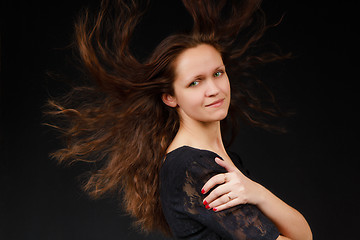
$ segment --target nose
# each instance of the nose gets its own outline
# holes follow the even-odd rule
[[[206,91],[205,93],[206,97],[210,97],[217,96],[219,93],[219,89],[215,82],[213,81],[215,80],[208,80],[206,85],[207,85]]]

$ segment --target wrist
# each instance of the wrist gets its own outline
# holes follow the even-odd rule
[[[269,194],[269,189],[268,191],[265,187],[258,183],[255,184],[259,185],[256,187],[258,188],[256,200],[255,205],[259,206],[264,205],[264,204],[266,201],[267,197]]]

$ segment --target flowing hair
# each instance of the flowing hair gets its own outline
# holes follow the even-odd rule
[[[161,41],[148,59],[142,62],[135,58],[130,48],[131,38],[137,25],[147,6],[140,1],[130,0],[103,0],[97,16],[91,18],[87,10],[75,24],[76,48],[87,74],[93,81],[91,85],[74,87],[65,97],[55,100],[51,98],[48,102],[50,115],[55,118],[52,126],[59,129],[65,141],[65,146],[51,155],[61,163],[89,162],[96,167],[84,184],[84,189],[93,197],[97,198],[107,193],[121,193],[125,210],[134,217],[142,230],[148,231],[157,229],[170,235],[170,230],[163,215],[159,197],[159,172],[167,149],[178,131],[179,119],[176,109],[166,106],[161,99],[163,93],[173,94],[174,62],[184,50],[208,43],[219,51],[227,68],[232,90],[232,99],[228,116],[225,120],[234,123],[240,118],[252,125],[270,127],[256,118],[254,113],[263,113],[273,116],[277,115],[277,111],[272,108],[264,107],[258,97],[252,93],[247,83],[262,83],[251,75],[251,69],[259,63],[269,62],[282,58],[274,54],[254,55],[252,49],[267,28],[263,14],[260,8],[260,0],[227,1],[223,0],[183,0],[184,5],[193,19],[193,27],[189,32],[174,34]]]

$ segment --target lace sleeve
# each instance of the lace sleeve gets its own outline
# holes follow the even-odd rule
[[[213,156],[211,157],[204,155],[191,159],[191,161],[185,172],[185,180],[183,186],[182,185],[184,208],[185,212],[193,219],[199,222],[206,227],[211,229],[223,238],[226,239],[241,239],[245,240],[266,239],[275,239],[278,237],[279,233],[274,224],[266,217],[262,213],[256,206],[248,204],[244,205],[239,205],[223,211],[218,212],[214,212],[205,208],[202,202],[205,197],[201,192],[202,187],[208,179],[217,174],[225,172],[225,169],[215,163]]]

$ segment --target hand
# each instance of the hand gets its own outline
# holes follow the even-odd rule
[[[202,189],[202,193],[205,194],[214,187],[219,184],[215,189],[212,190],[208,196],[204,199],[203,203],[207,209],[213,209],[213,211],[221,211],[240,204],[246,204],[248,203],[256,205],[261,201],[263,187],[259,184],[255,182],[248,178],[236,168],[233,164],[225,162],[219,158],[215,158],[216,163],[226,169],[227,173],[218,174],[214,176],[206,182]]]

